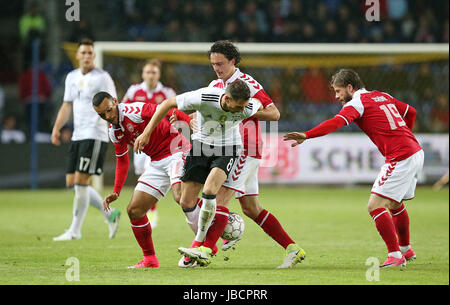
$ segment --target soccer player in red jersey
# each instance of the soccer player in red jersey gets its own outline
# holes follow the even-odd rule
[[[386,93],[378,91],[367,91],[359,76],[355,71],[348,69],[342,69],[332,77],[331,84],[334,89],[336,97],[342,104],[343,108],[335,117],[324,122],[312,129],[303,133],[299,132],[291,132],[284,135],[284,140],[295,140],[291,147],[299,145],[308,139],[323,136],[353,122],[359,126],[369,137],[385,158],[385,163],[382,167],[373,185],[368,203],[368,210],[380,235],[386,244],[388,251],[387,260],[379,267],[405,266],[407,261],[415,259],[416,255],[410,245],[409,217],[403,201],[413,199],[419,173],[422,169],[424,160],[424,152],[411,131],[413,127],[417,111],[413,107],[398,100]],[[390,216],[386,208],[390,210]]]
[[[122,101],[124,103],[129,103],[140,102],[158,104],[167,99],[176,95],[175,91],[172,88],[164,86],[160,81],[162,64],[157,58],[147,60],[144,64],[143,63],[141,77],[143,81],[140,83],[131,85],[128,89]],[[145,167],[150,164],[150,160],[146,154],[141,154],[133,153],[133,163],[135,174],[139,176],[144,173]],[[153,229],[157,226],[157,205],[154,205],[147,214]]]
[[[180,203],[181,189],[181,177],[186,154],[190,148],[188,140],[170,124],[168,118],[164,118],[156,127],[149,142],[142,150],[152,160],[147,170],[140,176],[133,195],[127,209],[134,235],[144,254],[144,259],[131,268],[160,267],[156,256],[151,235],[152,229],[146,213],[153,206],[172,188],[173,195],[176,202]],[[152,103],[143,103],[139,102],[127,104],[120,103],[106,92],[99,92],[93,98],[93,107],[99,116],[110,123],[109,132],[110,140],[114,143],[117,162],[116,161],[115,179],[113,192],[104,199],[103,204],[104,210],[109,210],[109,205],[118,198],[127,176],[129,166],[128,145],[133,145],[135,140],[143,131],[155,112],[157,105]],[[176,110],[178,118],[183,119],[188,122],[191,120],[189,116]]]

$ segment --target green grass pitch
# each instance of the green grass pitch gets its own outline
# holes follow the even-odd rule
[[[260,192],[260,201],[263,207],[276,216],[289,234],[306,252],[306,261],[288,270],[276,270],[284,257],[284,250],[262,231],[255,223],[245,216],[246,228],[243,238],[234,250],[219,252],[207,268],[182,269],[176,266],[180,256],[176,249],[181,246],[189,246],[194,236],[185,221],[184,215],[169,193],[159,204],[159,223],[152,233],[161,268],[151,270],[127,270],[127,266],[137,263],[142,258],[142,253],[133,236],[125,210],[133,189],[124,189],[115,206],[123,212],[117,236],[112,240],[107,239],[108,229],[100,212],[90,206],[82,230],[82,240],[66,242],[53,242],[51,238],[58,235],[70,226],[73,195],[71,190],[0,191],[0,284],[62,284],[100,284],[201,285],[205,284],[238,285],[249,285],[370,284],[394,285],[405,284],[449,284],[449,188],[436,192],[426,187],[419,187],[416,192],[416,198],[407,204],[411,225],[411,241],[418,258],[403,268],[392,268],[380,270],[378,281],[369,281],[365,278],[369,268],[366,264],[367,258],[374,257],[381,262],[385,259],[386,249],[366,209],[370,186],[350,188],[344,187],[329,188],[321,187],[262,187]],[[80,281],[70,281],[66,275],[71,267],[65,263],[71,256],[79,260]],[[230,210],[242,214],[238,201],[233,200]]]

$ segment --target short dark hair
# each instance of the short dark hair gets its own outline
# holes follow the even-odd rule
[[[234,101],[246,101],[250,99],[250,90],[247,84],[243,81],[238,79],[227,86],[226,91]]]
[[[102,91],[100,91],[94,95],[93,100],[92,99],[93,106],[97,107],[103,102],[105,98],[110,99],[112,99],[112,97],[109,93]]]
[[[229,60],[235,59],[235,64],[236,66],[240,63],[241,57],[240,53],[238,49],[231,41],[227,40],[221,40],[217,41],[213,44],[208,52],[208,58],[210,58],[212,52],[213,53],[218,53],[222,54]]]
[[[358,90],[364,88],[365,86],[364,84],[361,80],[358,74],[354,70],[350,69],[340,69],[339,71],[332,76],[330,84],[333,86],[334,85],[341,87],[345,87],[349,84],[353,86],[354,90]]]
[[[91,39],[87,38],[83,38],[83,39],[79,41],[77,48],[78,48],[82,45],[87,45],[94,46],[94,43]]]

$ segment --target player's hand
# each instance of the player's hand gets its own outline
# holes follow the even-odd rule
[[[196,119],[194,117],[189,123],[189,125],[192,131],[195,133],[198,131],[198,124]]]
[[[135,153],[140,153],[142,152],[144,147],[149,143],[149,139],[150,137],[143,133],[137,137],[134,143],[134,149],[133,149]]]
[[[284,135],[283,138],[284,141],[286,141],[292,140],[297,141],[291,144],[291,147],[294,147],[298,145],[303,143],[307,138],[305,134],[304,133],[296,132],[291,132]]]
[[[178,120],[176,115],[176,111],[173,111],[172,115],[169,117],[169,120],[170,124],[174,124],[174,122],[176,122]]]
[[[109,204],[118,199],[119,195],[116,193],[112,193],[105,197],[105,198],[103,202],[103,208],[105,211],[109,211],[110,209]]]
[[[53,145],[58,146],[61,144],[60,137],[60,131],[55,129],[53,129],[51,136],[51,141]]]

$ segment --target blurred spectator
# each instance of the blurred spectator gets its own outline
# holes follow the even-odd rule
[[[417,24],[412,15],[413,14],[408,13],[401,23],[400,27],[401,31],[400,30],[401,35],[399,41],[400,42],[413,42],[414,38],[414,35]]]
[[[326,76],[324,74],[319,68],[315,67],[311,67],[300,77],[300,83],[301,93],[305,96],[306,101],[318,104],[329,102],[333,101],[333,94],[331,90],[331,87]]]
[[[72,30],[69,37],[69,41],[74,42],[78,42],[86,38],[93,40],[95,40],[95,38],[92,30],[90,25],[86,19],[81,19],[80,21],[76,22],[72,22]]]
[[[257,2],[253,0],[249,0],[246,4],[244,8],[239,15],[239,19],[245,30],[250,26],[252,27],[252,32],[254,31],[253,27],[254,28],[263,35],[266,35],[269,29],[267,21],[267,17],[265,12],[259,8]],[[249,25],[252,21],[256,25]]]
[[[29,3],[29,7],[26,13],[20,18],[19,23],[19,29],[21,41],[23,49],[23,62],[24,66],[28,66],[31,62],[32,58],[32,44],[35,39],[40,39],[40,59],[45,58],[45,52],[44,41],[46,30],[46,23],[44,17],[41,15],[39,5],[37,1],[33,1]]]
[[[46,30],[46,23],[44,17],[41,15],[39,5],[37,1],[32,1],[29,5],[28,11],[20,18],[19,23],[19,27],[21,39],[23,46],[27,45],[35,38],[42,38]]]
[[[391,19],[396,20],[398,20],[404,18],[408,11],[408,4],[407,0],[387,0],[387,5],[388,15]]]
[[[431,43],[435,42],[435,38],[434,34],[431,29],[430,22],[425,16],[421,16],[419,20],[419,23],[417,31],[415,35],[414,42],[421,43]]]
[[[50,120],[52,107],[51,106],[50,99],[52,92],[52,88],[49,80],[45,72],[39,69],[38,74],[38,94],[37,98],[38,108],[38,130],[41,131],[46,132],[51,130],[51,124]],[[26,117],[26,121],[29,127],[31,117],[32,85],[32,79],[33,69],[30,67],[21,74],[18,81],[19,93],[20,98],[25,110]]]
[[[25,133],[21,130],[17,129],[17,124],[16,117],[11,115],[7,116],[3,119],[3,127],[2,127],[0,139],[2,144],[13,143],[23,143],[27,140],[26,139]]]
[[[229,19],[224,23],[223,30],[223,34],[222,36],[224,40],[237,41],[241,40],[240,39],[239,25],[238,24],[234,19]]]
[[[433,132],[449,132],[449,100],[448,95],[442,93],[437,97],[437,102],[431,110],[430,113],[431,124],[431,128]]]

